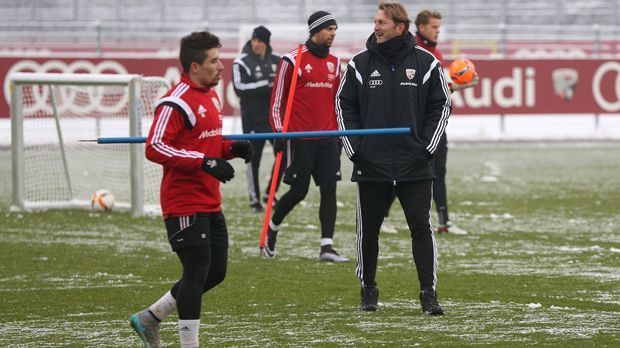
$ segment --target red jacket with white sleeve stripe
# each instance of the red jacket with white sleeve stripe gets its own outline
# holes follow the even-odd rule
[[[160,199],[164,218],[189,215],[199,212],[215,212],[221,210],[220,182],[212,176],[204,172],[201,167],[203,158],[208,157],[231,159],[230,148],[232,141],[222,139],[222,123],[221,104],[215,91],[210,88],[200,88],[183,73],[180,82],[169,91],[159,102],[155,112],[155,117],[146,142],[146,158],[163,166],[163,176],[161,184]]]
[[[311,53],[305,44],[302,50],[301,66],[294,69],[297,53],[297,49],[291,51],[283,56],[277,71],[272,94],[270,122],[274,131],[281,132],[283,127],[286,106],[293,71],[297,71],[299,75],[297,80],[295,93],[287,131],[307,131],[338,130],[336,119],[334,100],[340,81],[340,60],[336,56],[329,54],[324,59]]]

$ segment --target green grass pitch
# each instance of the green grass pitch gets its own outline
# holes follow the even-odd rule
[[[258,258],[258,243],[262,217],[249,212],[245,179],[245,166],[235,159],[236,179],[222,187],[230,237],[229,273],[224,283],[203,297],[201,339],[203,346],[388,347],[417,346],[554,346],[571,347],[620,346],[620,147],[618,143],[557,143],[553,144],[453,144],[448,153],[448,189],[452,221],[470,233],[466,236],[437,235],[439,255],[438,296],[448,315],[441,317],[422,316],[417,298],[418,286],[410,251],[410,240],[400,205],[393,206],[392,219],[399,228],[398,234],[382,234],[378,274],[380,310],[374,313],[359,313],[359,285],[354,275],[355,185],[348,181],[352,167],[343,155],[343,180],[338,190],[339,207],[334,247],[354,261],[344,264],[326,264],[317,262],[319,248],[318,189],[312,188],[306,200],[288,216],[279,238],[277,261]],[[180,275],[180,264],[168,247],[161,217],[132,218],[126,213],[95,214],[79,210],[26,213],[10,212],[10,153],[0,150],[0,332],[0,347],[139,347],[139,340],[128,325],[128,316],[158,299]],[[161,326],[164,346],[178,346],[177,320],[174,314]],[[267,174],[268,152],[263,171]]]

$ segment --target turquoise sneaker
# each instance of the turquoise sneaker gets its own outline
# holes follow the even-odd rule
[[[161,344],[160,339],[160,335],[159,328],[160,330],[159,322],[149,313],[148,308],[144,310],[134,314],[130,318],[130,325],[140,337],[144,344],[144,348],[160,348]]]

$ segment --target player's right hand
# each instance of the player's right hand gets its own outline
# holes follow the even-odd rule
[[[220,158],[204,157],[202,163],[202,170],[224,183],[230,180],[234,177],[234,168],[225,160]]]

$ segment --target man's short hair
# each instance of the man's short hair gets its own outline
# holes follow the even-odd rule
[[[405,25],[405,32],[409,31],[411,21],[405,8],[403,5],[397,2],[382,0],[379,4],[378,9],[383,11],[387,18],[392,20],[396,25],[401,24],[401,23]]]
[[[429,24],[431,18],[438,19],[442,19],[442,15],[439,11],[429,10],[421,10],[416,17],[415,21],[416,27]]]
[[[218,37],[206,31],[201,32],[193,32],[189,35],[186,36],[181,39],[179,57],[184,73],[188,74],[191,64],[195,62],[202,65],[207,56],[207,50],[214,48],[221,48],[221,44]]]

